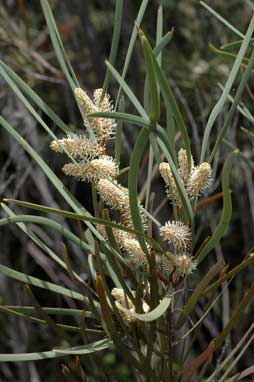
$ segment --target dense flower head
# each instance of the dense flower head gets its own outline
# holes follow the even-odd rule
[[[167,279],[172,279],[174,283],[175,282],[182,278],[186,277],[187,276],[192,273],[192,272],[196,267],[196,263],[190,255],[186,253],[184,254],[179,254],[175,255],[168,253],[167,252],[167,256],[163,256],[163,258],[160,264],[159,263],[159,268],[162,273]]]
[[[181,221],[168,221],[164,226],[160,228],[160,234],[162,238],[175,246],[175,248],[179,249],[184,248],[182,249],[187,249],[190,247],[191,241],[191,232],[188,226],[184,225]]]
[[[178,206],[181,206],[181,200],[177,187],[175,180],[170,167],[168,163],[164,162],[161,162],[159,166],[159,170],[164,181],[165,182],[167,194],[169,198],[173,200]]]
[[[178,153],[178,165],[179,163],[178,173],[181,181],[189,197],[193,198],[197,196],[202,192],[210,185],[211,181],[211,174],[212,172],[210,164],[207,162],[203,162],[198,166],[194,166],[194,162],[192,156],[191,157],[190,166],[188,166],[188,161],[187,154],[186,150],[182,148]],[[164,162],[160,164],[159,169],[162,176],[166,185],[166,190],[168,198],[174,202],[178,207],[182,207],[181,197],[180,197],[176,183],[170,167],[168,163]]]
[[[108,156],[102,156],[97,159],[94,159],[89,162],[83,161],[76,164],[71,163],[67,164],[63,167],[63,172],[67,175],[73,176],[83,181],[87,181],[97,183],[100,179],[105,177],[108,178],[113,178],[117,176],[119,172],[118,166],[112,157]]]
[[[64,153],[64,148],[69,154],[75,158],[92,159],[101,155],[105,154],[105,149],[94,139],[88,139],[87,137],[83,136],[71,135],[66,136],[68,137],[59,140],[55,140],[51,142],[50,147],[53,151],[60,153]]]
[[[117,210],[121,211],[129,205],[128,193],[128,189],[127,189],[123,187],[115,181],[110,181],[106,179],[100,179],[97,186],[97,189],[103,201],[110,207]]]
[[[188,180],[187,187],[187,191],[190,197],[194,197],[199,195],[199,193],[203,191],[210,185],[211,179],[211,167],[209,163],[208,162],[204,162],[199,165],[199,166],[195,167],[190,176]]]
[[[131,214],[129,198],[129,193],[127,188],[123,187],[115,181],[110,181],[107,179],[100,179],[97,185],[97,191],[99,192],[100,196],[105,203],[110,207],[119,211],[121,216],[121,223],[128,228],[133,229],[132,217]],[[141,210],[140,212],[144,228],[145,230],[147,226],[147,221],[144,214]]]
[[[102,89],[96,89],[94,92],[94,98],[92,101],[85,91],[77,87],[74,92],[78,100],[80,106],[84,112],[84,116],[93,130],[100,144],[104,147],[109,139],[114,135],[115,120],[108,118],[94,117],[89,114],[97,112],[111,112],[113,108],[112,107],[109,95],[107,94],[104,95],[103,99],[101,99],[102,93]]]
[[[190,170],[188,167],[188,162],[187,153],[185,149],[181,148],[178,153],[178,160],[179,168],[178,172],[184,183],[186,185],[190,174],[191,174],[194,168],[194,163],[192,155],[191,157],[191,161]]]

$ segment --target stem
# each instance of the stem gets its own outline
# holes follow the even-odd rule
[[[167,317],[167,329],[168,347],[168,382],[173,382],[173,361],[172,342],[172,333],[173,329],[172,314],[171,307],[169,307]]]

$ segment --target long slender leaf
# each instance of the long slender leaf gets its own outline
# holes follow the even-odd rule
[[[66,77],[73,91],[79,85],[77,79],[71,66],[68,58],[66,54],[59,34],[56,25],[51,9],[47,0],[40,0],[41,5],[47,24],[49,32],[54,49],[56,55],[60,66]]]
[[[120,310],[137,319],[144,322],[150,322],[156,320],[162,316],[165,313],[169,306],[172,300],[172,290],[173,289],[169,288],[166,293],[165,296],[157,307],[151,311],[147,313],[141,314],[136,313],[127,309],[122,306],[117,307],[120,309]]]
[[[245,88],[252,73],[252,71],[254,63],[254,50],[253,50],[246,69],[241,79],[241,81],[234,98],[234,101],[227,116],[223,126],[217,138],[213,149],[209,159],[210,163],[213,159],[218,150],[219,146],[222,141],[231,122],[234,114],[237,108],[237,106],[240,101],[243,92]]]
[[[220,347],[229,333],[237,324],[242,317],[242,315],[247,305],[253,297],[253,295],[254,287],[252,286],[247,291],[242,299],[233,312],[231,317],[229,321],[225,327],[222,331],[217,337],[215,341],[216,341],[216,349],[220,348]]]
[[[210,240],[206,244],[201,251],[199,255],[197,261],[199,265],[202,262],[207,254],[211,252],[216,246],[219,242],[225,233],[229,225],[231,219],[232,213],[232,202],[230,188],[230,179],[231,171],[234,159],[239,153],[238,149],[237,151],[232,152],[227,160],[224,165],[222,173],[222,180],[223,202],[223,208],[221,217],[217,227]]]
[[[152,49],[146,37],[142,31],[140,29],[139,33],[142,46],[144,54],[147,70],[148,79],[149,87],[149,97],[150,111],[149,118],[152,123],[156,123],[159,121],[160,115],[160,103],[155,72],[154,58]]]
[[[74,299],[82,301],[87,301],[87,298],[83,296],[83,295],[79,293],[53,283],[38,279],[38,278],[16,271],[8,267],[1,265],[0,266],[0,273],[17,280],[34,286],[54,292]]]
[[[93,343],[73,348],[60,349],[56,349],[49,351],[38,352],[30,353],[8,354],[0,354],[0,362],[11,362],[30,361],[47,359],[59,357],[71,354],[88,354],[103,350],[109,347],[113,342],[108,339],[104,339]]]
[[[144,237],[148,241],[160,252],[162,251],[158,243],[153,239],[141,232],[136,230],[130,229],[124,226],[103,219],[90,217],[85,214],[80,214],[67,211],[63,210],[60,210],[42,205],[40,205],[23,201],[11,199],[3,199],[4,202],[13,204],[36,210],[59,215],[63,217],[74,219],[80,221],[87,221],[92,223],[96,225],[102,225],[108,227],[116,228],[123,231],[140,236]],[[103,240],[104,242],[104,237]]]
[[[131,213],[134,229],[140,232],[144,232],[144,228],[142,222],[138,200],[137,184],[138,182],[138,173],[141,159],[146,145],[148,141],[149,131],[143,128],[140,132],[137,138],[135,146],[133,150],[132,155],[130,161],[130,168],[129,173],[128,184],[130,204]],[[145,240],[140,236],[138,237],[141,247],[145,253],[149,253],[148,252]]]
[[[143,0],[140,6],[138,13],[133,30],[132,32],[130,41],[125,59],[123,70],[121,76],[124,80],[128,69],[131,58],[134,48],[138,33],[137,27],[141,27],[140,26],[141,23],[147,7],[149,0]],[[116,104],[116,108],[120,99],[122,87],[120,85],[117,96]]]
[[[120,75],[114,67],[107,61],[106,60],[106,65],[110,72],[119,84],[132,103],[135,107],[136,109],[143,118],[149,120],[145,111],[143,107],[140,103],[139,101],[130,88],[125,81]]]
[[[244,35],[236,28],[232,25],[220,15],[213,9],[207,5],[207,4],[202,1],[200,1],[200,4],[205,8],[214,16],[225,25],[241,38],[244,38]]]
[[[14,81],[18,88],[38,106],[64,133],[66,133],[71,132],[69,128],[47,104],[39,97],[37,93],[20,78],[10,67],[0,60],[0,64],[8,75]]]
[[[250,22],[248,29],[244,38],[236,59],[231,70],[230,74],[228,78],[223,92],[219,100],[214,107],[209,117],[205,130],[202,144],[201,155],[200,161],[203,162],[204,160],[210,134],[211,130],[216,119],[218,115],[221,111],[225,103],[230,92],[244,57],[246,52],[252,35],[254,30],[254,15]]]
[[[222,270],[223,266],[223,261],[218,261],[206,274],[203,279],[199,282],[191,296],[184,307],[183,311],[182,311],[178,320],[175,326],[177,330],[181,328],[188,318],[189,315],[193,310],[198,300],[202,294],[204,289],[217,274]]]
[[[110,55],[108,60],[112,66],[114,66],[117,54],[119,44],[121,28],[123,11],[123,0],[119,0],[117,1],[116,2],[115,11],[114,24],[114,28],[111,45]],[[109,70],[107,70],[105,78],[103,85],[103,89],[101,97],[101,99],[103,99],[105,94],[106,93],[110,83],[111,76]]]

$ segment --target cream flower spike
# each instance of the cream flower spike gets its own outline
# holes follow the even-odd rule
[[[115,120],[107,118],[96,118],[97,123],[96,126],[96,134],[98,138],[102,144],[106,142],[106,141],[114,136],[115,122]],[[104,98],[101,100],[102,93],[102,89],[96,89],[94,92],[94,102],[100,112],[109,112],[113,111],[113,108],[108,94],[105,94]]]
[[[199,166],[195,167],[193,171],[188,180],[187,187],[187,191],[190,197],[194,197],[197,196],[206,189],[210,185],[211,181],[211,174],[212,172],[210,164],[208,162],[204,162],[199,165]]]
[[[74,91],[74,93],[77,99],[79,104],[83,111],[85,115],[95,112],[99,111],[98,110],[97,106],[96,106],[84,90],[80,88],[76,88]]]
[[[75,158],[81,157],[85,159],[92,159],[104,154],[106,150],[95,140],[89,139],[83,136],[70,135],[65,138],[58,140],[51,141],[50,148],[54,151],[59,153],[63,153],[64,151],[65,148],[67,152]]]
[[[188,226],[184,225],[182,222],[178,221],[168,221],[164,226],[160,228],[160,234],[163,240],[167,240],[170,243],[177,249],[189,249],[191,244],[191,232]]]
[[[159,168],[160,173],[166,185],[167,196],[172,200],[180,207],[182,203],[181,204],[181,199],[177,188],[176,183],[171,170],[169,164],[165,162],[161,162],[163,163],[160,163]]]
[[[131,229],[133,228],[129,198],[129,194],[128,189],[119,185],[116,181],[112,182],[107,179],[100,179],[97,185],[97,189],[103,201],[110,207],[119,211],[121,216],[121,220],[122,224]],[[147,221],[145,216],[141,210],[141,216],[143,224],[145,230],[147,227]]]
[[[80,88],[76,88],[74,91],[80,106],[81,107],[88,122],[94,131],[101,145],[105,147],[107,140],[111,138],[114,134],[115,120],[106,118],[92,117],[88,115],[95,112],[112,112],[112,106],[110,101],[110,97],[107,93],[101,102],[102,89],[96,89],[94,92],[94,103],[90,98],[85,91]]]
[[[194,163],[192,155],[191,157],[191,161],[190,172],[188,169],[188,164],[187,153],[185,149],[181,148],[179,152],[178,153],[178,159],[179,169],[178,171],[184,183],[184,185],[187,185],[188,180],[189,176],[192,172],[194,168]]]
[[[93,159],[90,163],[83,161],[77,164],[70,163],[65,165],[62,170],[67,175],[75,177],[82,181],[85,181],[97,183],[100,179],[105,177],[108,178],[114,178],[119,174],[119,170],[118,166],[112,157],[108,156],[102,156],[97,159]]]

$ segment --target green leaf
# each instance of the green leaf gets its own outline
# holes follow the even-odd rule
[[[153,52],[151,47],[146,37],[143,32],[139,29],[139,33],[145,59],[147,70],[149,89],[150,111],[149,118],[151,122],[156,123],[159,121],[160,115],[160,103],[155,72],[154,59]]]
[[[252,286],[247,291],[242,299],[233,312],[231,317],[229,321],[225,327],[220,334],[216,337],[215,342],[216,340],[216,349],[220,348],[220,347],[223,343],[225,339],[230,332],[237,324],[242,318],[242,315],[246,307],[250,301],[253,297],[254,287]]]
[[[19,281],[44,289],[75,299],[81,301],[85,302],[88,301],[86,297],[79,293],[58,285],[50,282],[45,281],[29,275],[16,271],[10,268],[3,265],[0,265],[0,273]]]
[[[111,339],[106,338],[101,340],[100,340],[90,344],[73,347],[65,349],[53,349],[54,352],[61,355],[69,355],[67,354],[82,355],[87,354],[103,350],[109,347],[112,343]]]
[[[211,130],[218,115],[221,111],[225,103],[230,92],[244,57],[246,52],[252,35],[254,30],[254,15],[251,20],[247,31],[242,44],[232,68],[230,74],[228,78],[223,92],[220,98],[214,107],[209,117],[205,130],[202,144],[201,153],[201,157],[200,161],[203,162],[205,158],[205,155]]]
[[[189,314],[192,312],[196,305],[198,300],[202,295],[204,289],[217,274],[223,269],[223,265],[224,265],[223,261],[221,260],[212,266],[203,278],[198,284],[183,309],[177,322],[175,326],[176,330],[178,330],[181,328],[188,318]]]
[[[252,71],[254,63],[254,50],[253,50],[246,69],[241,79],[241,81],[238,88],[234,98],[233,104],[232,104],[222,128],[217,138],[213,149],[211,154],[209,158],[209,162],[211,162],[216,154],[221,143],[231,123],[236,110],[241,98],[243,92],[246,87],[247,84],[251,75],[252,75]]]
[[[114,25],[114,29],[112,38],[110,54],[109,59],[110,64],[113,66],[115,65],[119,43],[120,37],[123,9],[123,0],[119,0],[117,1],[116,2],[115,10]],[[103,85],[102,96],[101,94],[101,99],[103,99],[105,94],[106,93],[110,83],[111,77],[109,70],[107,70],[105,78]]]
[[[65,262],[52,251],[43,241],[39,239],[35,233],[23,223],[19,223],[17,222],[16,224],[31,240],[48,255],[58,264],[63,268],[67,270],[67,268]],[[11,217],[17,216],[14,214],[12,210],[3,203],[1,203],[1,206],[7,214]],[[75,272],[73,272],[75,279],[84,284],[84,280]]]
[[[236,47],[238,50],[241,45],[243,41],[242,39],[240,40],[234,41],[230,43],[225,44],[220,47],[221,50],[225,50],[230,51],[234,50]],[[254,38],[251,38],[250,42],[251,44],[252,45],[254,41]],[[244,35],[241,36],[244,37]]]
[[[106,60],[106,65],[108,69],[113,76],[119,84],[134,106],[141,116],[142,117],[148,121],[149,120],[147,115],[142,105],[141,105],[139,101],[130,88],[125,81],[113,66],[107,61]]]
[[[204,290],[203,291],[202,295],[205,295],[215,290],[223,283],[230,278],[231,279],[232,278],[245,268],[247,266],[254,261],[254,254],[250,254],[247,258],[246,260],[242,261],[239,265],[235,267],[230,271],[224,274],[215,282]]]
[[[72,89],[73,90],[79,86],[79,84],[70,63],[68,57],[65,52],[55,21],[51,10],[49,4],[47,0],[40,0],[41,5],[47,25],[50,36],[54,49],[56,55],[60,66],[66,77]]]
[[[171,30],[166,33],[156,45],[156,46],[153,51],[154,55],[157,56],[162,52],[164,48],[168,45],[172,38],[174,33],[174,28],[171,29]]]
[[[30,361],[47,359],[59,357],[64,356],[70,354],[79,354],[81,355],[88,354],[103,350],[109,347],[113,342],[108,339],[104,339],[89,344],[83,345],[73,348],[59,349],[55,349],[51,351],[47,351],[30,353],[8,354],[0,354],[0,362],[11,362]]]
[[[139,320],[145,322],[150,322],[156,320],[164,314],[168,308],[172,300],[172,290],[173,289],[169,288],[166,293],[164,297],[158,306],[150,312],[142,314],[139,314],[127,309],[122,306],[118,305],[118,309]]]
[[[50,168],[40,156],[25,140],[21,135],[17,133],[13,127],[0,115],[0,124],[23,148],[35,161],[43,171],[48,178],[65,200],[76,212],[80,213],[84,213],[91,216],[80,204],[70,192],[65,188],[63,184]],[[93,232],[95,236],[101,239],[101,236],[93,226],[93,225],[88,222],[86,223],[88,228]]]
[[[145,147],[148,141],[149,131],[143,128],[140,132],[137,138],[136,143],[133,150],[130,161],[130,167],[128,181],[129,196],[131,213],[134,229],[140,232],[144,232],[144,229],[140,213],[140,209],[138,201],[138,193],[137,189],[138,177],[138,173],[140,166],[140,162],[142,158]],[[147,245],[146,247],[146,242],[143,237],[138,237],[141,247],[146,254],[148,254]]]
[[[78,309],[65,308],[51,307],[41,307],[42,310],[45,310],[46,313],[52,315],[57,315],[70,316],[79,318],[84,315],[86,317],[92,317],[92,313],[91,312]],[[5,305],[4,307],[20,313],[28,314],[32,314],[36,313],[35,307],[31,306],[21,306]]]
[[[148,118],[141,117],[131,114],[120,112],[95,112],[97,113],[92,113],[88,115],[92,117],[97,117],[115,119],[119,121],[125,121],[138,126],[147,128],[148,130],[151,126],[151,124]]]
[[[3,68],[10,78],[23,93],[24,94],[34,102],[55,124],[58,127],[66,134],[70,132],[69,128],[47,104],[39,97],[37,93],[20,78],[10,67],[0,60],[0,66]]]
[[[136,40],[138,32],[137,31],[137,27],[139,27],[141,23],[147,7],[149,0],[143,0],[139,8],[138,14],[136,18],[135,24],[132,32],[130,41],[125,59],[123,70],[121,76],[124,80],[128,69],[131,58]],[[122,90],[121,85],[120,85],[117,96],[116,103],[116,109],[120,99],[121,91]]]
[[[175,98],[171,88],[162,70],[159,65],[154,56],[153,55],[153,60],[156,74],[158,83],[160,87],[165,103],[166,109],[171,110],[175,120],[178,128],[181,133],[183,140],[184,146],[186,150],[187,154],[189,167],[191,162],[191,151],[190,142],[187,130],[182,116],[179,109]]]
[[[67,218],[74,219],[80,221],[87,221],[92,223],[96,225],[101,225],[119,229],[120,230],[133,234],[144,237],[147,241],[151,243],[158,252],[163,252],[157,241],[147,236],[143,233],[139,231],[127,228],[117,223],[110,222],[103,219],[90,217],[90,215],[86,214],[80,214],[62,210],[60,210],[42,205],[40,205],[23,201],[11,199],[3,199],[4,202],[13,204],[36,210],[59,215]],[[29,220],[29,217],[26,217],[27,221]],[[100,238],[105,241],[104,237]]]
[[[205,8],[214,16],[228,28],[231,30],[240,37],[243,38],[244,38],[244,35],[237,29],[232,25],[225,19],[213,9],[207,5],[207,4],[202,1],[200,1],[200,4]]]
[[[223,208],[220,220],[217,227],[214,232],[211,238],[202,249],[198,257],[197,262],[199,264],[204,260],[205,256],[211,252],[216,246],[218,244],[225,233],[229,225],[231,219],[232,213],[232,202],[230,188],[230,179],[231,171],[234,159],[239,154],[239,150],[235,150],[235,151],[231,153],[224,165],[222,173],[222,180],[223,202]]]
[[[9,217],[1,219],[0,220],[0,226],[3,226],[7,224],[19,222],[30,222],[45,226],[54,230],[58,232],[64,236],[72,242],[81,248],[85,249],[86,250],[91,250],[90,246],[85,242],[81,240],[81,239],[66,228],[60,224],[50,219],[44,217],[33,215],[17,215],[15,216]]]

